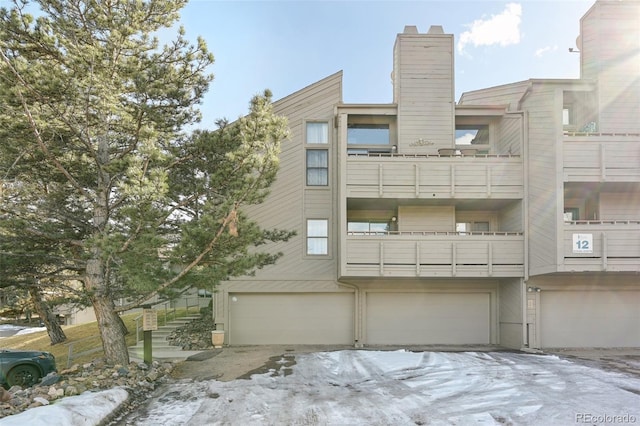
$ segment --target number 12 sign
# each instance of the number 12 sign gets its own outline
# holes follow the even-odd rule
[[[593,234],[573,234],[573,253],[593,253]]]

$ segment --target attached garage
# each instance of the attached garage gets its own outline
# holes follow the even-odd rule
[[[540,333],[541,347],[545,348],[616,347],[640,347],[640,291],[541,291],[540,296]]]
[[[456,293],[422,292],[392,293],[382,292],[369,292],[366,298],[366,344],[489,344],[491,340],[491,296],[490,292]]]
[[[354,344],[354,293],[263,293],[259,294],[243,293],[229,293],[229,303],[228,343],[233,345],[254,344]]]

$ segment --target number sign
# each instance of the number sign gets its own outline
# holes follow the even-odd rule
[[[593,253],[593,234],[573,234],[573,243],[572,247],[573,249],[573,253]]]

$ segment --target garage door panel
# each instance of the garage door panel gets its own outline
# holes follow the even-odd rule
[[[640,292],[636,291],[543,291],[540,295],[541,336],[541,346],[547,348],[572,347],[640,347]]]
[[[490,344],[490,293],[368,293],[367,298],[367,343],[373,344]]]
[[[236,293],[229,296],[229,344],[354,344],[354,296],[350,293],[317,293],[295,294],[286,293],[266,294],[244,294]]]

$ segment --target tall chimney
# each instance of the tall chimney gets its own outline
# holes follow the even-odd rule
[[[449,148],[453,147],[455,125],[454,120],[455,111],[454,92],[454,39],[452,34],[445,34],[441,26],[432,26],[426,34],[420,34],[415,26],[406,26],[403,33],[397,35],[394,48],[393,93],[394,101],[398,106],[398,151],[404,153],[419,153],[424,154],[437,153],[438,148]]]

